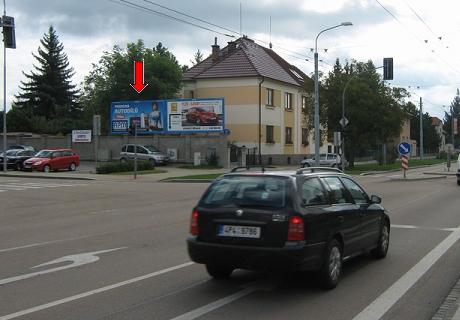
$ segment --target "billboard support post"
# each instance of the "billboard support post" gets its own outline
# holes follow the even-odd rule
[[[97,173],[98,162],[98,158],[99,140],[99,136],[101,132],[101,116],[99,115],[94,115],[93,118],[93,125],[94,139],[95,151],[94,149],[95,159],[95,169]]]
[[[137,123],[135,123],[134,128],[134,178],[136,181],[137,177],[137,142]]]

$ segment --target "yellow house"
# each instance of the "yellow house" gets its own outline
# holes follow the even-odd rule
[[[310,93],[306,91],[306,84],[311,85],[312,80],[298,68],[290,64],[272,50],[259,45],[246,36],[230,43],[221,50],[216,37],[211,56],[188,70],[183,77],[184,86],[182,94],[184,98],[224,98],[226,127],[231,132],[226,139],[230,144],[252,150],[256,156],[261,156],[263,163],[298,163],[306,154],[311,153],[310,146],[314,145],[311,132],[306,129],[306,111]]]

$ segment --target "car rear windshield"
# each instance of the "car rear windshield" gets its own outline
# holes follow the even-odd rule
[[[158,149],[155,147],[151,145],[146,145],[148,146],[143,146],[151,152],[160,152],[159,149]]]
[[[208,206],[226,206],[259,207],[275,207],[279,208],[285,206],[289,179],[282,177],[254,176],[230,176],[220,179],[213,183],[201,200],[201,205]]]
[[[39,152],[35,155],[35,157],[40,158],[50,158],[53,152],[54,151],[45,150],[43,150]]]

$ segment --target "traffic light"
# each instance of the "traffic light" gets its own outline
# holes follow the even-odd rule
[[[383,76],[383,80],[393,80],[393,58],[384,58],[383,61],[383,69],[384,73]]]
[[[13,17],[5,16],[6,15],[2,16],[2,17],[3,37],[4,44],[6,48],[10,48],[14,49],[16,48],[15,33],[14,19]]]

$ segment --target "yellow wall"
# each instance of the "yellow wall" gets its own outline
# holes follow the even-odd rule
[[[223,97],[226,105],[235,105],[254,104],[258,104],[258,100],[259,96],[258,86],[251,86],[249,87],[230,87],[208,88],[201,88],[195,90],[195,98],[218,98]]]
[[[257,135],[258,137],[258,124],[226,124],[226,127],[230,130],[229,141],[235,141],[254,142],[254,143],[258,142]],[[262,129],[262,142],[265,142],[265,129],[262,125],[261,131]]]
[[[409,140],[410,138],[410,120],[406,119],[404,123],[402,129],[400,136],[400,140]]]
[[[294,154],[294,146],[292,145],[285,145],[284,148],[284,153],[287,154]]]

